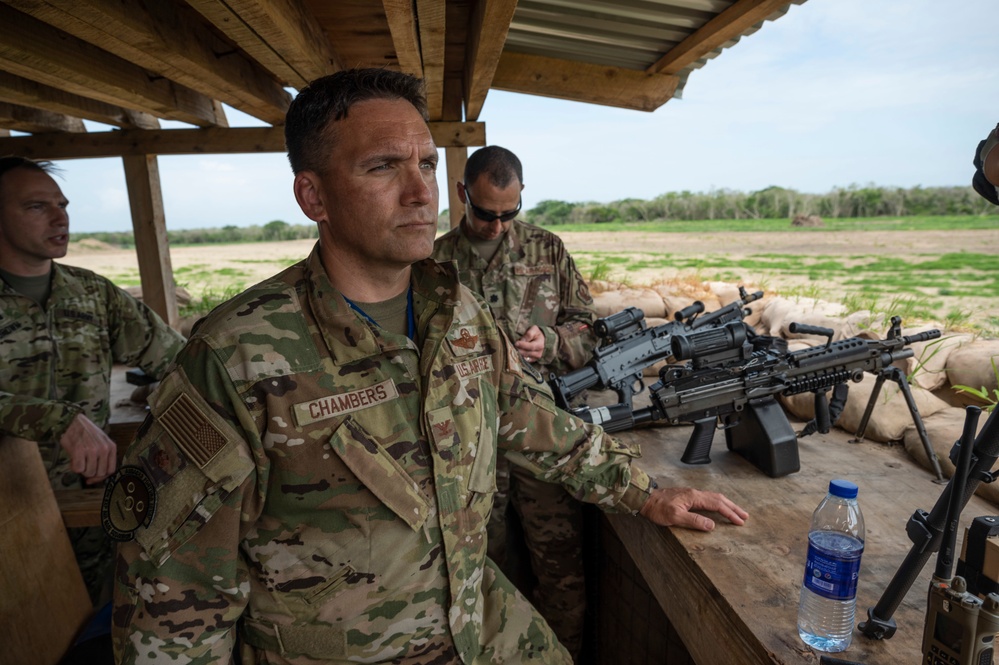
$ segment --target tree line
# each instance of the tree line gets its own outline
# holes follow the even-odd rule
[[[799,214],[815,214],[825,218],[852,218],[920,216],[994,215],[999,209],[983,199],[970,187],[899,188],[851,185],[825,194],[810,194],[776,186],[749,193],[721,188],[707,192],[668,192],[649,200],[630,198],[609,203],[544,200],[524,214],[526,220],[537,225],[586,224],[672,220],[692,221],[715,219],[790,219]],[[168,241],[174,245],[225,244],[319,238],[316,224],[290,224],[281,220],[274,220],[265,224],[241,227],[229,225],[218,228],[167,230]],[[135,247],[132,231],[82,233],[74,235],[75,239],[92,238],[123,249]],[[441,230],[449,229],[449,218],[446,210],[440,214],[438,225]]]
[[[800,214],[832,218],[861,218],[885,216],[936,216],[996,214],[997,208],[982,198],[970,187],[899,188],[851,185],[825,194],[812,194],[775,186],[748,193],[726,189],[719,189],[706,192],[668,192],[649,200],[631,198],[608,203],[543,200],[527,212],[527,221],[540,225],[643,222],[662,220],[759,219],[790,219]]]
[[[318,239],[318,227],[314,224],[290,224],[281,220],[274,220],[265,224],[241,227],[233,225],[229,225],[218,228],[167,230],[168,242],[173,245],[217,244],[227,244],[304,239]],[[74,240],[90,238],[121,248],[134,248],[134,237],[131,231],[119,232],[95,232],[74,234]]]

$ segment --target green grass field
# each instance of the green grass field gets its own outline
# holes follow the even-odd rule
[[[546,227],[557,233],[568,232],[600,232],[623,231],[662,233],[775,232],[811,233],[829,231],[893,231],[968,230],[996,229],[999,225],[999,215],[985,216],[952,216],[849,218],[839,219],[831,218],[824,219],[824,226],[819,228],[809,227],[789,227],[788,219],[767,219],[676,221],[668,220],[634,223],[570,224]]]

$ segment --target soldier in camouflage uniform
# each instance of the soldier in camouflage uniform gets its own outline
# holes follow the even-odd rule
[[[307,259],[220,306],[204,320],[151,401],[151,413],[105,495],[104,523],[120,540],[112,631],[119,663],[227,663],[238,646],[243,663],[569,663],[547,624],[486,557],[486,523],[492,504],[498,446],[542,477],[563,483],[574,495],[614,510],[643,513],[660,523],[712,528],[712,522],[690,508],[718,509],[727,519],[741,524],[746,513],[721,495],[688,489],[652,489],[651,479],[631,462],[637,453],[554,407],[546,386],[527,370],[473,294],[459,284],[455,270],[429,261],[437,218],[436,149],[430,134],[419,80],[386,70],[346,70],[313,82],[299,93],[288,112],[286,135],[298,204],[319,225],[320,241]]]
[[[521,161],[510,151],[497,145],[476,150],[467,160],[463,181],[457,184],[459,197],[466,209],[460,224],[435,242],[433,258],[439,261],[455,261],[462,283],[484,298],[498,325],[522,354],[545,378],[581,367],[590,359],[596,340],[591,327],[595,317],[588,288],[560,239],[551,232],[515,219],[522,204],[523,175]],[[490,556],[510,577],[517,578],[507,564],[507,503],[512,503],[520,517],[536,583],[531,599],[576,660],[582,649],[586,599],[582,546],[582,506],[558,485],[539,481],[527,468],[511,465],[502,454],[497,461],[497,490],[488,527]]]
[[[85,479],[94,484],[115,470],[116,446],[103,431],[109,419],[110,378],[113,362],[137,365],[156,378],[162,375],[184,342],[182,337],[163,323],[155,313],[104,278],[86,270],[60,265],[52,260],[65,256],[69,238],[65,196],[48,172],[50,165],[16,157],[0,157],[0,358],[0,433],[38,441],[54,489],[81,488]],[[111,543],[100,528],[68,529],[91,599],[96,602],[111,561]]]

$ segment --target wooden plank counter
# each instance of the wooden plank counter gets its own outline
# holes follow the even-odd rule
[[[723,433],[716,433],[710,465],[688,466],[678,461],[692,429],[686,426],[651,428],[616,434],[619,438],[642,445],[644,468],[659,479],[660,485],[685,485],[724,493],[751,514],[745,526],[735,527],[719,517],[713,533],[655,526],[644,520],[608,514],[607,518],[698,665],[783,664],[817,664],[818,656],[799,639],[796,627],[797,609],[807,547],[807,533],[812,512],[826,493],[830,479],[843,478],[856,482],[866,526],[866,540],[858,589],[857,622],[866,618],[868,608],[874,607],[912,545],[905,533],[905,524],[916,509],[931,510],[945,486],[934,483],[932,474],[913,463],[902,447],[873,443],[849,444],[851,436],[839,430],[798,440],[801,471],[781,478],[772,479],[726,448]],[[928,584],[937,560],[934,553],[893,615],[899,629],[890,640],[872,641],[855,629],[851,647],[837,657],[872,665],[919,663]],[[958,546],[964,541],[963,529],[977,516],[999,514],[999,506],[973,496],[962,514]]]

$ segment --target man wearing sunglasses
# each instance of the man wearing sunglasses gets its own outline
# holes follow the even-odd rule
[[[523,176],[521,162],[513,152],[498,146],[485,147],[470,155],[457,193],[466,210],[459,226],[435,241],[434,258],[439,261],[456,261],[461,282],[484,298],[501,329],[513,340],[521,355],[547,379],[550,372],[561,374],[582,366],[590,359],[596,340],[591,328],[594,318],[592,298],[569,253],[556,235],[516,219],[522,207]],[[532,474],[500,457],[497,462],[497,490],[488,529],[490,555],[516,582],[521,576],[507,564],[507,504],[512,502],[520,517],[534,575],[538,582],[531,599],[577,661],[581,650],[585,602],[585,589],[582,560],[581,505],[558,486],[537,480]]]

